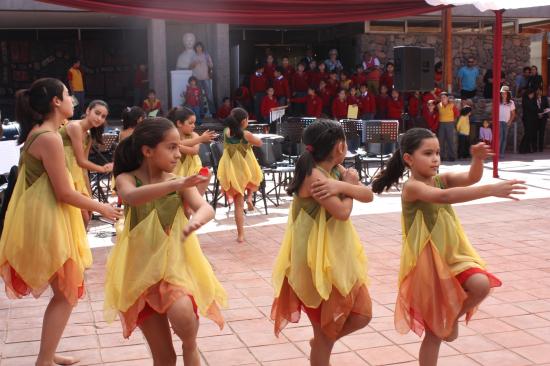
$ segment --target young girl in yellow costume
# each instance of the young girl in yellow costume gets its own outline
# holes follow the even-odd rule
[[[261,146],[262,142],[260,138],[246,130],[248,123],[248,114],[243,108],[234,108],[224,122],[226,126],[223,133],[224,139],[224,151],[219,163],[217,174],[218,179],[222,189],[229,198],[235,202],[235,219],[237,227],[238,242],[244,242],[244,196],[247,195],[247,204],[249,212],[253,210],[252,193],[258,189],[263,179],[263,173],[255,157],[252,146]]]
[[[356,169],[344,169],[341,165],[348,150],[343,129],[338,122],[325,120],[316,122],[307,127],[302,136],[307,150],[297,159],[294,178],[286,191],[293,196],[287,227],[281,248],[274,266],[272,278],[275,295],[270,317],[275,321],[275,334],[278,335],[288,322],[299,322],[301,309],[305,311],[313,325],[314,337],[310,342],[311,346],[310,361],[312,366],[328,366],[331,352],[336,340],[366,326],[372,317],[372,305],[367,286],[367,259],[354,227],[349,217],[352,210],[354,198],[364,203],[372,201],[373,195],[369,188],[361,184]]]
[[[112,321],[119,314],[123,329],[123,335],[126,339],[138,325],[150,346],[155,365],[176,365],[176,354],[173,348],[170,326],[183,343],[184,365],[200,365],[200,358],[197,348],[196,339],[199,323],[198,312],[210,318],[222,328],[223,320],[219,307],[226,305],[226,293],[216,278],[210,265],[201,250],[195,231],[214,217],[214,210],[199,194],[195,186],[208,178],[200,176],[178,177],[171,173],[180,158],[179,146],[181,137],[172,122],[164,118],[147,119],[137,127],[132,135],[120,143],[116,150],[114,170],[117,191],[125,205],[126,213],[123,229],[117,236],[117,241],[108,259],[104,303],[106,321]],[[184,202],[194,211],[193,216],[188,220],[183,211]]]
[[[373,181],[373,191],[379,193],[397,183],[407,167],[411,175],[402,188],[402,204],[403,242],[399,280],[399,288],[395,312],[395,326],[398,332],[405,333],[411,330],[420,336],[426,331],[419,353],[420,366],[436,366],[441,341],[452,341],[458,337],[458,319],[465,314],[468,322],[477,307],[487,295],[491,287],[501,286],[501,281],[485,270],[485,264],[468,240],[451,205],[491,196],[516,199],[510,195],[523,193],[521,182],[516,180],[471,187],[481,179],[483,172],[483,160],[492,155],[487,144],[481,143],[471,147],[472,160],[469,172],[437,174],[440,163],[440,149],[437,137],[428,129],[414,128],[405,133],[398,149],[388,163],[386,169]]]
[[[88,175],[88,171],[95,171],[105,173],[112,171],[113,163],[108,163],[102,166],[96,164],[88,160],[90,150],[92,141],[102,145],[102,138],[105,122],[108,115],[108,106],[106,102],[99,100],[94,100],[89,104],[84,118],[80,120],[71,121],[60,128],[59,132],[62,138],[66,157],[70,173],[74,182],[75,189],[84,195],[91,197],[91,190]],[[90,215],[88,211],[82,210],[82,216],[86,227],[90,219]]]
[[[173,173],[182,177],[186,177],[198,174],[202,167],[202,162],[199,156],[200,144],[211,142],[217,136],[215,132],[207,130],[200,135],[194,132],[196,120],[196,115],[192,110],[186,107],[172,108],[168,113],[167,118],[173,122],[177,128],[180,135],[180,150],[181,156]],[[197,188],[202,196],[205,193],[210,181],[211,174],[209,173],[206,181],[197,186]]]
[[[54,293],[44,314],[39,353],[35,364],[39,366],[50,366],[54,364],[71,364],[77,362],[75,358],[55,355],[56,349],[73,308],[83,293],[84,270],[92,264],[92,258],[79,209],[98,212],[107,218],[115,220],[122,213],[113,207],[90,199],[74,190],[73,182],[67,169],[62,140],[58,130],[63,120],[72,116],[73,110],[72,100],[66,87],[58,79],[46,78],[35,81],[29,89],[19,91],[16,96],[16,118],[22,128],[18,143],[25,143],[21,153],[18,178],[8,208],[0,244],[0,274],[5,282],[6,292],[9,298],[20,298],[29,294],[38,298],[50,285]]]

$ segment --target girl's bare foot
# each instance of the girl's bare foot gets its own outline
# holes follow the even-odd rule
[[[55,354],[54,357],[54,363],[58,365],[72,365],[78,363],[80,360],[78,358],[71,356],[64,356],[57,354]]]
[[[247,201],[247,211],[251,212],[254,211],[255,208],[253,202],[251,201]]]
[[[244,234],[238,234],[237,241],[237,242],[241,243],[245,241]]]

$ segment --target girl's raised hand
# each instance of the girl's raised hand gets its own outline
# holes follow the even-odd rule
[[[359,183],[360,179],[359,180],[359,175],[356,169],[352,168],[347,168],[349,169],[346,169],[343,175],[342,179],[344,182],[356,185]]]
[[[491,147],[483,142],[480,142],[475,145],[471,146],[470,150],[472,158],[483,160],[490,156],[493,156],[494,154],[491,149]]]
[[[193,187],[208,180],[208,178],[202,175],[196,175],[187,177],[177,178],[178,188],[178,190],[182,190],[181,189]]]
[[[317,179],[312,183],[310,188],[310,192],[313,198],[317,200],[322,200],[327,198],[333,196],[340,194],[337,180],[329,179]]]
[[[101,210],[99,212],[102,216],[109,220],[110,220],[114,221],[123,217],[123,209],[112,205],[110,204],[102,204]]]
[[[103,165],[103,172],[106,173],[111,172],[113,169],[114,164],[113,163],[110,163]]]
[[[508,181],[503,181],[492,185],[492,193],[491,195],[496,197],[512,199],[516,201],[520,199],[511,195],[524,194],[527,187],[523,185],[526,181],[514,180],[510,180]]]
[[[200,135],[201,141],[202,143],[210,142],[214,139],[217,138],[218,134],[214,131],[206,130]]]

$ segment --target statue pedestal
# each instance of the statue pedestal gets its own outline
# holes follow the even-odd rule
[[[171,106],[174,107],[181,106],[183,99],[182,94],[184,94],[187,88],[188,80],[192,75],[192,70],[171,70]]]

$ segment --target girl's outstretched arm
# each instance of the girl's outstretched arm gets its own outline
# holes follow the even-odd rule
[[[262,141],[259,137],[248,131],[244,131],[244,137],[251,145],[259,147],[260,146],[262,146]]]
[[[420,201],[443,204],[450,204],[466,202],[490,196],[520,200],[512,195],[524,194],[527,187],[523,186],[524,181],[515,180],[503,181],[498,183],[469,187],[457,187],[445,189],[437,188],[415,180],[408,180],[403,187],[402,199],[409,202]]]
[[[183,231],[184,236],[188,236],[194,231],[195,231],[214,218],[215,213],[211,205],[205,200],[202,197],[199,193],[196,187],[188,187],[180,191],[180,193],[183,199],[188,205],[194,211],[188,223]]]
[[[453,187],[463,187],[472,185],[480,181],[481,177],[482,177],[484,168],[483,163],[486,158],[494,155],[491,150],[489,145],[485,144],[483,141],[477,144],[472,146],[471,149],[472,161],[468,172],[452,173],[452,172],[441,174],[442,180],[446,187],[452,188]]]
[[[180,191],[185,188],[190,187],[194,187],[198,184],[207,180],[207,178],[202,176],[196,175],[188,177],[180,177],[159,183],[148,184],[138,187],[136,185],[135,177],[129,173],[121,173],[116,179],[117,194],[121,197],[122,201],[132,206],[138,206],[166,195],[170,193]]]

